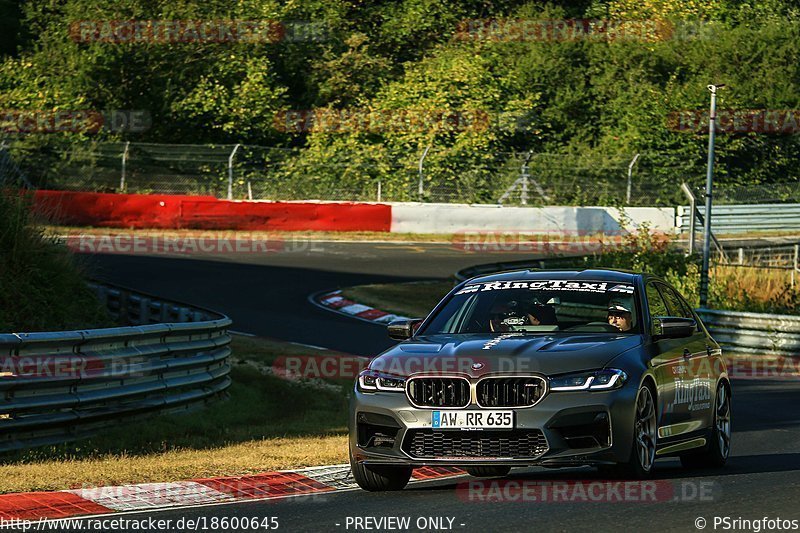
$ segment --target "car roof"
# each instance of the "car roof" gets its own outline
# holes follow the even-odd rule
[[[610,269],[584,269],[580,270],[560,269],[525,269],[506,271],[478,276],[468,280],[467,284],[514,280],[567,280],[590,281],[602,281],[626,283],[634,283],[636,278],[645,274],[626,270]]]

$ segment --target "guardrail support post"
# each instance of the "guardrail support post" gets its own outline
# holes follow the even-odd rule
[[[139,317],[139,325],[145,325],[150,323],[150,298],[141,298],[140,302]]]

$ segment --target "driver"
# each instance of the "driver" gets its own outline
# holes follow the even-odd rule
[[[607,319],[608,323],[623,332],[628,331],[632,328],[632,313],[630,303],[624,301],[619,299],[614,299],[609,302]]]
[[[506,300],[498,298],[493,303],[489,313],[490,317],[489,324],[489,328],[491,332],[507,332],[512,330],[514,326],[537,324],[540,322],[522,309],[522,303],[516,300]]]
[[[491,332],[507,332],[512,330],[514,326],[535,325],[545,325],[556,324],[555,310],[548,306],[535,305],[531,310],[527,310],[523,304],[516,300],[502,300],[498,298],[494,301],[489,313],[490,317],[489,324],[489,328]]]

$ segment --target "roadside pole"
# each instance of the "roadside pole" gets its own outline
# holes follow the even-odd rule
[[[707,304],[708,296],[711,234],[712,206],[713,174],[714,164],[715,129],[716,123],[716,99],[717,89],[724,87],[724,85],[712,85],[706,86],[711,93],[711,97],[709,121],[709,136],[706,189],[705,196],[704,230],[703,257],[700,285],[700,307],[705,308]]]

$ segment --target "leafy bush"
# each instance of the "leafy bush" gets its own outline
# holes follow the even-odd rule
[[[110,319],[86,284],[81,266],[67,249],[45,234],[42,228],[36,224],[31,213],[31,202],[29,198],[16,192],[0,191],[0,332],[10,332],[79,329],[110,325]]]

